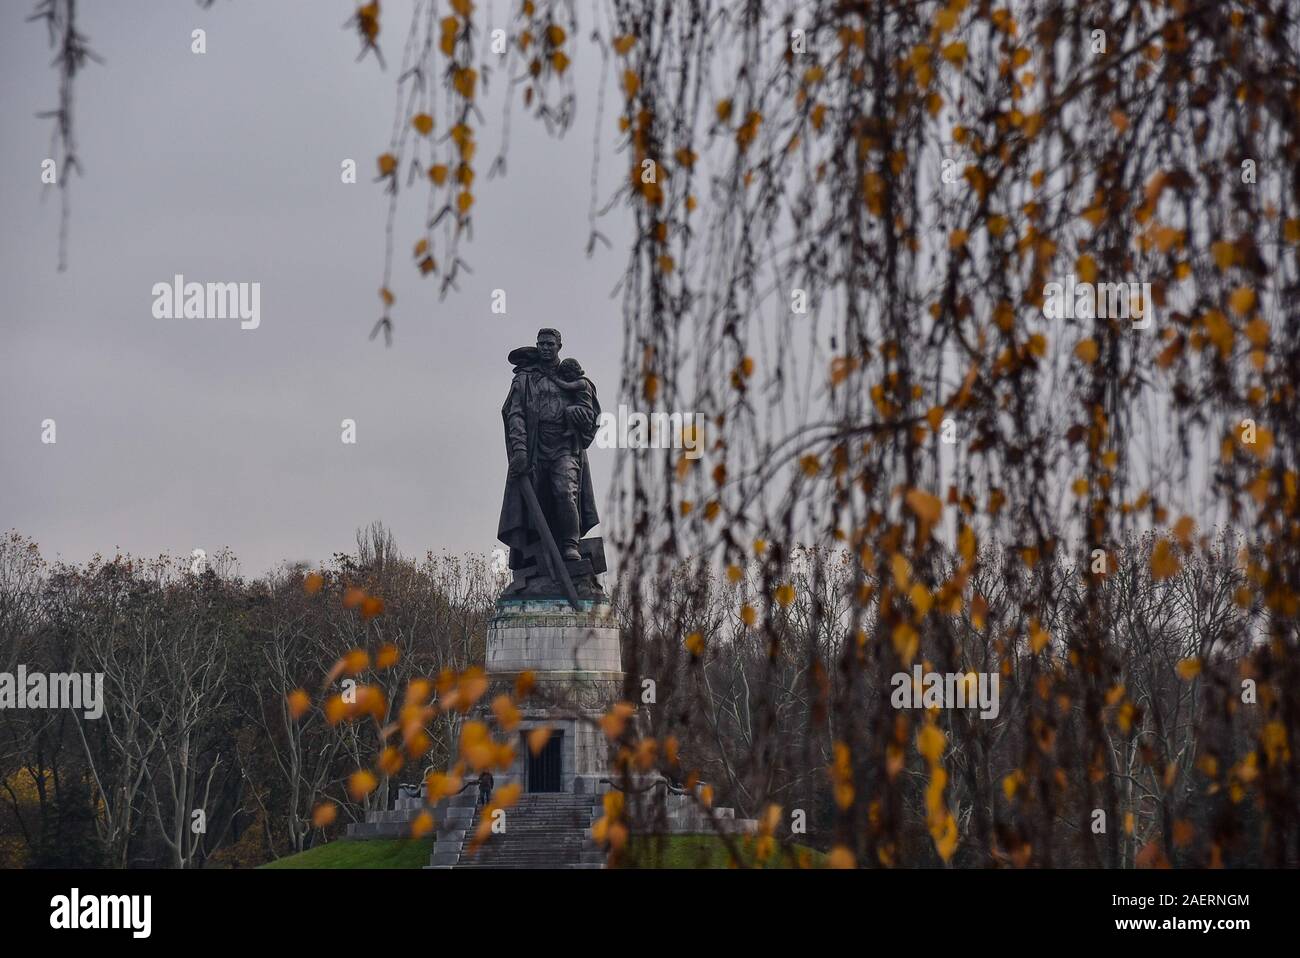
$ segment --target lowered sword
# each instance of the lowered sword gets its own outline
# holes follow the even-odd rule
[[[569,602],[576,611],[582,612],[576,591],[538,500],[529,472],[525,471],[518,477],[530,513],[541,535],[545,548],[544,553],[554,578],[561,582]]]

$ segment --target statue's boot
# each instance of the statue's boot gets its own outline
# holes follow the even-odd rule
[[[581,553],[578,545],[579,533],[579,521],[576,503],[566,502],[558,509],[556,534],[557,544],[565,561],[576,561],[581,559]]]

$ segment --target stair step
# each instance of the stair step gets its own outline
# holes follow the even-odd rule
[[[522,796],[517,803],[506,810],[506,832],[492,835],[472,852],[468,846],[462,849],[453,867],[487,869],[602,868],[606,857],[590,840],[590,828],[593,817],[601,811],[591,796],[568,793],[532,793]],[[482,808],[474,807],[471,819],[465,822],[466,833],[472,835],[480,824]]]

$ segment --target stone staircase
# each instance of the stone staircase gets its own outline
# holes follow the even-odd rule
[[[489,868],[512,869],[537,868],[603,868],[606,856],[590,837],[590,827],[594,817],[601,813],[598,796],[568,793],[529,793],[521,796],[517,804],[505,811],[505,831],[491,836],[473,852],[468,844],[480,819],[481,809],[475,809],[455,868]]]
[[[505,810],[505,832],[492,835],[472,853],[469,846],[481,819],[476,783],[467,782],[464,790],[429,807],[437,826],[428,868],[604,868],[607,856],[590,838],[590,826],[603,812],[602,793],[524,793],[514,807]],[[637,794],[628,798],[633,816],[640,821],[653,810],[642,803],[658,800],[663,806],[650,829],[656,834],[712,834],[717,828],[737,834],[756,832],[756,821],[736,819],[732,808],[715,808],[705,813],[683,793]],[[417,794],[401,794],[391,810],[369,812],[365,821],[347,826],[347,837],[354,839],[409,837],[411,823],[426,807],[424,798]]]

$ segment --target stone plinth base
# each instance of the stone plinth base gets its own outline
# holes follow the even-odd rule
[[[621,651],[619,631],[609,602],[581,601],[582,612],[575,611],[564,599],[503,599],[497,602],[497,612],[489,624],[485,667],[489,675],[514,675],[526,670],[537,673],[539,679],[622,679]]]
[[[518,782],[525,792],[554,791],[596,794],[602,790],[598,780],[608,776],[608,743],[596,723],[621,694],[623,678],[619,629],[608,601],[584,600],[579,611],[561,598],[501,598],[487,633],[486,670],[491,683],[511,684],[523,673],[531,673],[534,691],[521,703],[522,723],[505,735],[514,736],[516,759],[510,769],[495,773],[498,786]],[[528,747],[528,733],[542,727],[551,729],[549,768],[546,782]],[[553,770],[558,763],[558,784]]]

